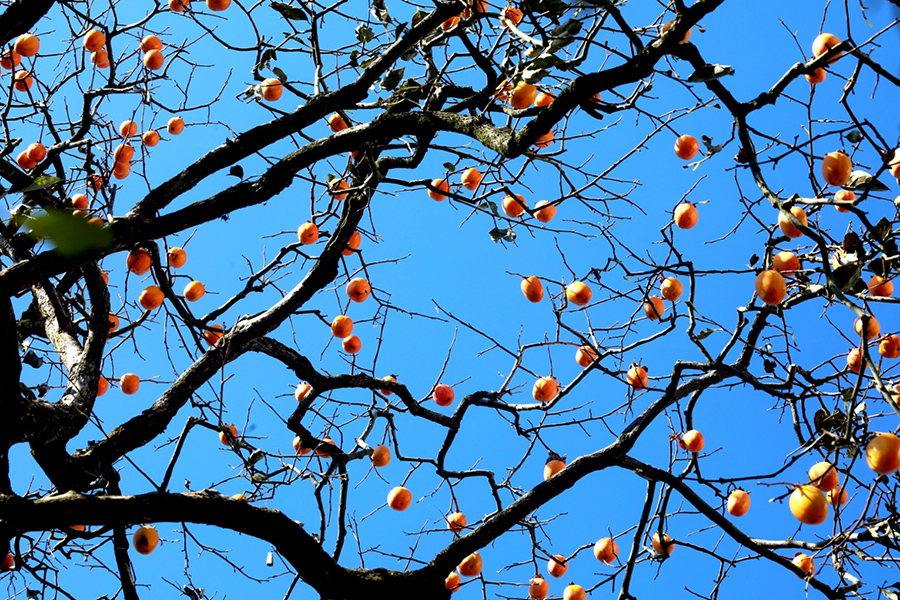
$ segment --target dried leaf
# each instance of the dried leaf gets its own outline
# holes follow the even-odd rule
[[[295,7],[283,2],[270,2],[269,6],[281,14],[285,18],[291,20],[295,20],[308,21],[308,17],[302,9]]]
[[[725,76],[734,74],[734,70],[730,65],[706,64],[694,71],[687,81],[692,83],[703,82],[707,82],[715,80]]]

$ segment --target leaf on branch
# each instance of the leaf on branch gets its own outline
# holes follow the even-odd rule
[[[38,368],[44,364],[43,359],[37,354],[34,351],[29,349],[22,358],[22,362],[29,366],[33,368]]]
[[[276,60],[277,56],[276,50],[271,48],[263,51],[261,58],[257,66],[258,69],[269,69],[271,61]]]
[[[412,26],[414,27],[426,17],[428,13],[425,12],[417,8],[416,12],[413,16],[411,20]]]
[[[712,144],[712,138],[702,134],[701,139],[706,147],[708,155],[712,155],[719,152],[724,148],[725,144],[715,145]]]
[[[734,70],[731,66],[714,64],[705,64],[694,72],[686,81],[693,83],[702,82],[707,82],[715,80],[725,76],[734,74]]]
[[[871,231],[871,235],[878,241],[885,241],[890,235],[892,231],[891,223],[884,217],[882,217]]]
[[[759,257],[756,253],[752,254],[749,260],[749,264],[748,266],[752,267],[759,261]]]
[[[851,190],[856,190],[867,189],[879,192],[889,191],[889,188],[871,175],[863,171],[852,171],[849,181],[845,184],[844,188]]]
[[[244,173],[243,169],[241,165],[233,165],[230,169],[228,174],[231,176],[234,176],[240,179],[243,179]]]
[[[847,140],[853,144],[858,143],[862,139],[862,135],[860,131],[856,130],[851,130],[846,136]]]
[[[32,237],[47,239],[55,245],[57,253],[64,256],[77,256],[93,249],[102,249],[112,245],[113,235],[109,228],[96,225],[91,223],[85,218],[66,211],[48,211],[47,213],[27,220],[25,224],[30,230]]]
[[[36,191],[52,187],[65,182],[65,180],[63,179],[47,175],[42,175],[32,179],[32,183],[21,189],[14,189],[10,191],[19,193],[23,193]]]
[[[356,39],[362,43],[365,43],[374,39],[374,33],[371,28],[364,24],[361,24],[356,27],[355,31],[355,35]]]
[[[563,60],[552,54],[548,54],[540,56],[530,63],[530,70],[541,70],[553,67],[563,62]]]
[[[490,230],[489,234],[494,242],[499,242],[500,240],[504,240],[510,242],[514,242],[516,238],[516,233],[510,228],[498,228],[496,227]]]
[[[273,67],[272,71],[281,82],[284,83],[287,81],[287,77],[285,73],[279,68],[277,67]]]
[[[696,334],[695,336],[698,341],[701,341],[707,338],[711,335],[717,331],[720,331],[720,329],[715,329],[711,328],[702,331]]]
[[[405,68],[395,69],[388,72],[382,80],[380,86],[382,90],[393,91],[399,84],[404,76]]]
[[[455,169],[455,165],[454,164],[449,162],[445,162],[442,166],[443,166],[445,170],[451,171]]]
[[[308,17],[302,9],[295,7],[283,2],[270,2],[270,7],[277,11],[286,19],[293,20],[308,21]]]
[[[494,202],[486,201],[482,201],[477,204],[477,207],[485,211],[489,211],[498,216],[500,216],[498,205]]]
[[[378,20],[386,24],[392,22],[388,10],[385,4],[384,0],[373,0],[371,9],[370,10],[371,14]]]
[[[836,287],[842,291],[847,291],[853,287],[856,283],[860,281],[861,269],[857,263],[843,265],[836,269],[832,273],[832,279]]]

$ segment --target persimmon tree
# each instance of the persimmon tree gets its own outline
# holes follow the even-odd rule
[[[145,2],[2,2],[4,222],[0,226],[0,404],[0,554],[9,597],[137,597],[166,590],[200,599],[252,582],[254,594],[349,599],[396,597],[639,597],[676,585],[703,599],[752,590],[840,597],[897,597],[886,568],[897,561],[898,393],[891,382],[900,354],[892,279],[897,270],[897,25],[891,4],[797,2],[742,13],[741,3],[529,0],[520,3],[252,2],[228,0]]]

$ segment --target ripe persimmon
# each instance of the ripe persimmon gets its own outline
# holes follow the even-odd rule
[[[789,506],[792,513],[798,520],[805,524],[812,525],[818,525],[824,522],[828,515],[828,504],[822,491],[818,488],[811,485],[801,485],[796,487],[790,495]]]
[[[318,240],[319,234],[317,226],[311,222],[306,222],[299,227],[297,233],[300,243],[304,245],[309,245],[313,244]]]
[[[431,187],[435,189],[429,189],[428,192],[429,197],[436,201],[444,201],[447,197],[446,193],[450,192],[450,184],[444,179],[434,179],[431,183]]]
[[[894,285],[892,281],[876,275],[869,280],[867,287],[870,295],[882,297],[891,297],[894,290]]]
[[[326,435],[317,446],[314,451],[317,456],[331,458],[332,456],[332,451],[326,445],[337,446],[335,442],[331,437]]]
[[[481,573],[483,566],[482,558],[478,552],[474,552],[468,556],[458,565],[457,569],[460,575],[467,577],[474,577]]]
[[[47,153],[45,147],[39,142],[34,142],[27,147],[26,152],[27,155],[30,160],[36,163],[39,163],[45,159]]]
[[[612,563],[617,557],[619,550],[617,543],[611,537],[604,537],[597,541],[593,548],[594,557],[608,565]]]
[[[359,303],[364,302],[369,296],[371,292],[370,286],[366,280],[362,278],[354,278],[346,285],[346,295],[353,301]]]
[[[502,202],[502,210],[508,217],[515,218],[520,217],[525,211],[527,204],[523,196],[517,194],[515,197],[508,195],[505,196]]]
[[[13,50],[5,50],[0,56],[0,67],[10,70],[16,67],[21,63],[21,56]]]
[[[661,318],[665,310],[665,306],[662,298],[655,296],[650,296],[643,306],[646,317],[651,320],[657,320]]]
[[[131,395],[138,391],[140,383],[139,377],[133,373],[127,373],[122,375],[119,381],[121,390],[124,394]]]
[[[167,123],[167,132],[172,135],[178,135],[184,131],[185,125],[184,120],[180,117],[171,117]]]
[[[23,92],[29,90],[33,84],[33,79],[28,71],[24,70],[20,70],[15,73],[14,80],[14,87],[17,91],[21,91]]]
[[[749,494],[745,491],[741,489],[737,489],[732,491],[727,500],[727,510],[732,516],[739,517],[743,516],[748,512],[751,502]]]
[[[77,209],[84,210],[88,208],[89,204],[88,197],[84,194],[76,194],[71,197],[71,202],[73,207]]]
[[[441,25],[441,29],[444,31],[448,31],[456,27],[460,20],[460,16],[456,16],[446,19]]]
[[[343,339],[351,334],[353,329],[354,324],[351,318],[345,315],[338,315],[333,320],[330,326],[331,331],[333,336]]]
[[[15,561],[13,556],[11,553],[7,553],[3,560],[0,564],[0,569],[5,570],[13,569],[15,566]]]
[[[850,190],[845,190],[843,189],[836,192],[834,198],[836,201],[847,202],[855,202],[856,196],[854,192]],[[849,212],[847,209],[839,205],[835,205],[835,207],[838,212],[845,213]]]
[[[354,231],[351,235],[346,248],[342,251],[342,255],[348,256],[354,254],[354,251],[358,249],[361,243],[361,236],[358,231]]]
[[[121,144],[116,146],[113,153],[113,159],[117,166],[121,163],[124,164],[129,164],[134,155],[134,148],[127,144]]]
[[[566,467],[564,458],[555,453],[550,452],[544,466],[543,475],[545,481]]]
[[[152,147],[156,146],[159,142],[160,138],[159,134],[154,130],[150,130],[143,133],[141,137],[142,144],[147,147]]]
[[[170,268],[182,268],[186,263],[186,252],[182,247],[173,246],[167,250],[167,263]]]
[[[835,35],[828,33],[822,33],[815,38],[812,45],[812,51],[814,56],[817,57],[824,54],[833,47],[841,43],[841,40]],[[827,62],[833,63],[839,59],[843,52],[838,52]]]
[[[165,60],[164,56],[160,50],[153,49],[144,54],[143,61],[144,66],[149,70],[158,70],[163,67]]]
[[[552,130],[535,139],[534,146],[538,148],[546,148],[550,146],[553,142],[555,137],[554,131]]]
[[[160,307],[163,303],[165,296],[161,289],[155,285],[150,285],[143,290],[139,296],[139,302],[144,309],[149,310],[154,310]]]
[[[549,223],[557,213],[557,207],[546,200],[541,200],[536,203],[535,208],[534,215],[537,220],[544,223]]]
[[[547,596],[549,592],[549,584],[544,578],[539,575],[537,575],[529,581],[528,597],[534,600],[544,600]]]
[[[805,74],[806,80],[811,84],[815,85],[822,82],[826,79],[827,73],[825,69],[820,67],[821,68],[816,68],[812,74]]]
[[[13,48],[14,52],[18,53],[21,57],[30,57],[35,55],[38,53],[40,46],[40,41],[38,37],[30,33],[26,33],[19,36],[14,44]]]
[[[446,518],[448,529],[455,533],[458,533],[464,529],[467,524],[467,520],[464,514],[460,512],[454,512]]]
[[[461,182],[464,187],[469,190],[476,190],[482,181],[483,176],[478,170],[473,167],[467,169],[462,173]]]
[[[140,50],[145,53],[151,50],[162,50],[162,44],[161,40],[157,36],[152,34],[148,34],[141,39],[140,46]]]
[[[810,484],[824,492],[828,492],[839,485],[839,475],[837,471],[831,463],[826,461],[820,461],[812,466],[808,472]]]
[[[200,281],[190,281],[185,287],[183,291],[183,295],[187,301],[192,302],[197,301],[205,295],[205,287]]]
[[[299,383],[295,389],[294,395],[297,402],[302,402],[303,400],[312,389],[312,387],[307,383]]]
[[[681,229],[691,229],[698,223],[698,213],[696,207],[692,204],[688,202],[682,202],[674,209],[674,220],[677,227]]]
[[[585,306],[591,301],[592,295],[592,289],[584,283],[580,281],[574,281],[566,287],[566,296],[568,301],[578,306]]]
[[[660,541],[659,532],[655,532],[651,538],[651,545],[655,553],[660,556],[668,558],[673,553],[674,549],[675,543],[667,533],[663,533],[662,539]]]
[[[455,393],[452,387],[446,384],[438,384],[435,388],[432,395],[435,402],[440,406],[449,406],[453,401],[455,397]]]
[[[16,158],[16,163],[24,170],[29,170],[33,169],[37,166],[36,162],[29,159],[26,151],[22,151]]]
[[[148,251],[139,247],[138,249],[131,251],[126,259],[126,265],[128,270],[138,275],[142,275],[148,272],[152,264],[152,257]]]
[[[681,439],[681,445],[686,451],[694,453],[701,452],[705,445],[705,441],[702,433],[697,430],[692,429],[684,433]]]
[[[302,456],[308,454],[312,452],[312,448],[303,447],[301,438],[296,435],[292,443],[295,453]]]
[[[518,109],[524,109],[530,107],[535,101],[537,94],[537,88],[533,85],[522,81],[517,83],[513,90],[509,101],[511,106]]]
[[[586,592],[583,587],[577,584],[572,583],[567,586],[564,590],[563,595],[563,600],[586,600]]]
[[[386,466],[391,461],[391,453],[389,448],[384,445],[379,445],[372,449],[371,461],[374,467],[380,468]]]
[[[695,157],[699,150],[699,144],[696,138],[690,135],[682,135],[676,139],[674,146],[674,151],[678,157],[685,160],[689,160]]]
[[[83,39],[83,47],[89,52],[97,52],[103,48],[106,42],[106,36],[101,30],[93,29],[86,33]]]
[[[804,234],[798,227],[793,224],[783,209],[779,214],[778,219],[778,225],[781,230],[787,237],[792,239],[800,237]],[[807,215],[804,209],[798,206],[792,206],[789,211],[792,216],[804,226],[808,225]]]
[[[117,330],[119,326],[120,321],[117,315],[111,313],[108,315],[109,327],[109,332],[113,332]]]
[[[900,470],[900,438],[891,433],[876,433],[866,446],[865,452],[866,456],[866,461],[870,469],[881,475],[888,475]]]
[[[208,345],[213,346],[217,344],[224,336],[224,326],[219,324],[214,324],[206,327],[202,334]]]
[[[772,262],[772,269],[780,273],[787,271],[787,272],[791,272],[800,270],[802,266],[798,257],[793,252],[784,251],[773,255]]]
[[[559,578],[565,574],[568,568],[568,563],[566,559],[563,555],[553,555],[548,561],[548,565],[547,569],[549,574],[554,577]]]
[[[346,190],[350,187],[347,181],[343,178],[335,178],[330,181],[328,185],[328,192],[335,200],[340,201],[344,200],[347,196]]]
[[[840,506],[847,502],[848,498],[848,493],[845,487],[838,487],[831,490],[825,495],[828,503],[835,507]]]
[[[868,318],[866,328],[866,339],[871,341],[880,335],[880,325],[876,318],[870,315]],[[857,317],[854,323],[854,329],[857,334],[858,335],[862,336],[863,328],[863,322],[862,317]]]
[[[763,270],[757,277],[755,281],[755,290],[760,299],[767,305],[776,305],[782,302],[786,296],[786,283],[782,275],[778,272],[774,270]]]
[[[645,367],[638,365],[636,365],[629,368],[626,375],[627,383],[634,389],[639,391],[647,387],[649,380]]]
[[[663,280],[660,288],[660,292],[663,298],[672,302],[678,301],[683,292],[683,286],[677,278],[673,277],[668,277]]]
[[[100,375],[98,379],[98,386],[96,396],[101,396],[105,394],[108,390],[109,386],[108,380],[104,376]]]
[[[238,432],[236,427],[234,424],[224,425],[224,429],[219,431],[219,437],[220,441],[223,445],[230,446],[237,440],[238,436]]]
[[[559,384],[555,378],[551,376],[545,376],[538,379],[533,386],[533,396],[536,401],[544,403],[553,400],[558,394],[560,389]]]
[[[231,4],[232,0],[206,0],[207,7],[213,11],[223,11],[227,9]]]
[[[404,511],[410,506],[412,498],[410,490],[402,486],[398,486],[390,490],[387,498],[388,504],[393,510],[400,511]]]
[[[108,68],[110,65],[108,52],[104,48],[98,51],[91,54],[91,61],[93,65],[97,68],[104,69]]]
[[[535,107],[542,107],[546,106],[550,104],[555,100],[555,96],[550,92],[546,91],[541,91],[537,96],[534,103]]]
[[[539,279],[532,275],[523,279],[520,286],[523,293],[530,302],[537,303],[543,299],[544,295],[543,287]]]
[[[851,371],[855,373],[859,373],[861,369],[864,369],[864,357],[858,348],[853,348],[848,352],[847,359],[847,364]]]
[[[392,382],[396,383],[397,381],[396,376],[392,375],[387,375],[381,378],[383,381]],[[380,394],[381,393],[386,396],[389,396],[393,394],[393,392],[389,390],[380,390]]]
[[[260,88],[263,98],[268,101],[276,101],[280,99],[283,93],[283,85],[279,78],[267,78],[260,84]]]
[[[158,533],[154,527],[147,525],[143,525],[135,531],[132,538],[133,546],[138,553],[145,555],[152,553],[158,545],[159,539]]]
[[[461,579],[458,573],[453,571],[446,577],[445,582],[445,588],[451,591],[451,593],[455,593],[458,591],[461,584]]]
[[[350,335],[342,340],[342,346],[343,350],[349,354],[354,354],[358,353],[361,349],[361,341],[359,337],[355,335]]]
[[[882,339],[879,343],[878,350],[880,355],[885,358],[892,359],[900,358],[900,336],[894,334],[890,334]]]
[[[826,154],[822,162],[822,172],[824,180],[830,185],[843,186],[848,182],[851,174],[853,165],[851,160],[847,154],[841,150]]]
[[[807,577],[812,577],[815,572],[815,565],[813,559],[808,555],[799,551],[792,560],[792,563],[807,574]]]
[[[349,128],[346,122],[340,114],[335,113],[331,115],[328,119],[328,125],[330,129],[334,132],[339,132],[343,130]]]
[[[506,6],[501,12],[502,17],[509,21],[514,25],[518,25],[521,21],[523,17],[523,13],[518,9],[511,6]]]
[[[598,357],[596,352],[590,345],[581,345],[576,351],[575,359],[578,364],[583,367],[589,366]]]

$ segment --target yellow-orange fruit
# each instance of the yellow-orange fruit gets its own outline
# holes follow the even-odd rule
[[[778,225],[782,232],[789,238],[794,239],[802,236],[803,232],[791,222],[785,212],[781,211],[778,217]],[[807,215],[804,209],[798,206],[794,206],[790,208],[791,215],[804,226],[808,225]]]
[[[843,189],[836,192],[834,198],[836,201],[851,202],[856,201],[856,196],[854,192],[849,190],[843,190]],[[845,213],[849,212],[847,208],[839,205],[835,205],[835,207],[838,212]]]
[[[546,199],[536,202],[534,215],[537,220],[544,223],[549,223],[556,214],[557,210],[556,206],[551,204]]]
[[[346,121],[339,114],[335,113],[328,118],[328,125],[330,129],[334,132],[338,132],[348,128]]]
[[[758,295],[763,302],[768,305],[776,305],[782,302],[786,296],[786,283],[782,275],[774,270],[765,270],[758,275],[755,282],[755,288]]]
[[[447,194],[450,190],[449,182],[443,179],[435,179],[431,182],[431,186],[436,189],[429,189],[428,192],[429,197],[436,201],[442,201],[447,198]]]
[[[522,109],[530,107],[535,101],[537,94],[537,88],[533,85],[523,81],[518,83],[513,90],[510,99],[511,106],[518,109]]]
[[[202,334],[208,345],[213,346],[224,337],[224,326],[220,324],[214,324],[206,327]]]
[[[453,401],[455,397],[455,393],[452,387],[446,384],[438,384],[434,389],[432,395],[435,402],[440,406],[449,406]]]
[[[538,278],[534,276],[528,276],[521,281],[521,289],[526,298],[531,302],[536,303],[540,302],[544,296],[543,286]]]
[[[751,501],[749,494],[745,491],[740,489],[736,489],[730,494],[727,501],[727,510],[732,516],[739,517],[743,516],[748,512]]]
[[[359,337],[355,335],[350,335],[342,340],[342,346],[343,350],[349,354],[354,354],[358,353],[361,349],[361,341]]]
[[[675,543],[667,533],[664,533],[661,541],[658,532],[653,534],[651,540],[651,544],[654,551],[657,555],[669,557],[674,552]]]
[[[482,181],[482,175],[476,168],[469,168],[461,175],[461,182],[464,187],[469,190],[476,190]]]
[[[839,475],[837,471],[830,462],[822,461],[813,465],[808,472],[809,480],[813,486],[818,488],[823,492],[828,492],[837,487],[839,483]]]
[[[331,331],[334,336],[342,339],[350,335],[352,332],[354,324],[351,318],[345,315],[338,315],[333,320],[330,326]]]
[[[891,433],[877,433],[868,443],[866,447],[866,461],[870,469],[879,474],[892,474],[900,469],[900,438]]]
[[[683,286],[677,278],[673,277],[669,277],[664,279],[661,285],[660,291],[663,298],[672,302],[678,301],[683,292]]]
[[[279,100],[283,93],[283,84],[278,78],[266,78],[260,85],[262,95],[265,100],[273,102]]]
[[[685,160],[689,160],[695,157],[699,150],[699,144],[696,138],[690,135],[682,135],[676,139],[674,149],[677,156]]]
[[[589,366],[597,357],[596,351],[590,346],[586,345],[582,345],[577,349],[575,357],[577,364],[583,367]]]
[[[303,400],[312,389],[310,385],[306,383],[299,383],[295,389],[294,395],[296,400],[299,402],[303,401]]]
[[[643,306],[646,317],[651,320],[657,320],[661,318],[665,311],[665,306],[662,298],[655,296],[650,296]]]
[[[550,376],[545,376],[537,380],[533,387],[533,396],[536,401],[543,402],[548,402],[554,399],[559,394],[559,385],[556,379]]]
[[[161,289],[158,286],[152,285],[144,289],[139,296],[139,302],[144,309],[149,310],[154,310],[160,307],[163,303],[165,296]]]
[[[297,233],[299,241],[304,245],[309,245],[313,244],[318,240],[319,234],[317,226],[311,222],[307,222],[300,226]]]
[[[646,369],[642,366],[632,366],[628,371],[626,375],[626,380],[631,387],[636,390],[642,390],[647,386],[649,381]]]
[[[148,70],[158,70],[163,67],[165,60],[164,56],[160,50],[151,50],[144,54],[143,63]]]
[[[230,446],[237,440],[238,434],[236,426],[234,424],[224,425],[225,430],[219,431],[219,437],[220,441],[223,445]]]
[[[871,341],[872,340],[880,335],[880,324],[874,316],[869,316],[866,327],[867,339]],[[863,324],[862,317],[857,317],[854,323],[854,329],[858,335],[862,336],[863,328]]]
[[[859,373],[864,367],[864,357],[858,348],[853,348],[848,352],[847,359],[847,363],[852,372]]]
[[[133,373],[125,373],[119,380],[121,390],[124,394],[131,395],[138,391],[140,383],[139,377]]]
[[[528,593],[528,597],[534,600],[544,600],[547,596],[549,592],[549,584],[544,578],[539,575],[531,579],[529,583]]]
[[[157,36],[152,34],[149,34],[142,38],[140,45],[140,50],[145,53],[151,50],[162,50],[162,42]]]
[[[892,359],[900,358],[900,336],[894,334],[890,334],[882,339],[879,343],[878,349],[881,356],[885,358]]]
[[[167,263],[169,267],[176,268],[182,268],[186,263],[186,251],[180,247],[171,247],[167,252]]]
[[[517,194],[515,197],[507,195],[504,198],[502,202],[502,210],[508,217],[517,218],[521,216],[525,211],[527,204],[523,196]]]
[[[891,297],[894,290],[894,285],[892,281],[876,275],[869,280],[867,287],[869,292],[872,296],[887,297]]]
[[[674,211],[674,218],[676,226],[685,230],[693,228],[698,223],[698,213],[694,205],[688,202],[683,202],[678,205]]]
[[[451,591],[451,593],[455,593],[458,591],[461,584],[461,580],[459,574],[454,571],[449,574],[445,580],[445,588]]]
[[[30,33],[26,33],[19,36],[14,44],[13,50],[22,57],[30,57],[35,55],[38,53],[40,46],[40,41],[38,37]]]
[[[148,525],[144,525],[137,529],[133,535],[133,546],[138,553],[145,555],[152,553],[158,545],[159,537],[158,533],[154,527]]]
[[[800,270],[801,268],[801,263],[798,257],[794,253],[785,251],[773,255],[772,265],[772,269],[780,273],[786,271],[790,272]]]
[[[841,40],[836,36],[829,33],[822,33],[815,38],[812,45],[812,51],[814,56],[817,57],[823,55],[831,48],[841,43]],[[827,62],[832,63],[839,59],[843,52],[838,52]]]
[[[391,453],[389,448],[384,445],[377,445],[373,450],[371,457],[372,465],[378,468],[386,466],[391,461]]]
[[[842,151],[839,150],[825,155],[822,162],[822,172],[824,180],[830,185],[843,186],[848,182],[852,171],[852,162],[848,155]]]
[[[205,296],[205,287],[200,281],[190,281],[185,287],[183,293],[184,296],[187,301],[194,302]]]
[[[167,132],[172,135],[178,135],[184,131],[185,125],[184,120],[180,117],[171,117],[167,123]]]
[[[818,525],[822,523],[827,519],[828,513],[828,504],[822,491],[816,487],[809,485],[801,485],[794,489],[789,500],[789,506],[793,515],[804,524],[813,525]]]
[[[478,552],[474,552],[468,556],[458,565],[457,569],[462,576],[469,577],[477,576],[482,571],[483,563],[481,556]]]
[[[702,433],[696,430],[688,430],[682,437],[681,443],[683,448],[688,451],[694,453],[699,452],[705,447],[705,441]]]
[[[455,533],[459,533],[461,531],[465,528],[467,524],[467,520],[464,514],[460,512],[455,512],[448,516],[446,520],[447,521],[448,529]]]
[[[578,306],[583,306],[588,304],[592,297],[592,290],[584,283],[580,281],[575,281],[567,286],[566,291],[567,300]]]
[[[371,288],[366,280],[362,278],[354,278],[346,285],[346,292],[349,298],[355,302],[360,303],[365,301],[369,296],[371,292]]]
[[[563,600],[586,600],[586,592],[582,586],[573,583],[568,585],[564,590],[563,595]]]
[[[558,578],[563,576],[566,572],[568,568],[568,563],[563,555],[555,555],[548,560],[548,573],[552,576]]]
[[[563,458],[555,454],[551,454],[545,463],[543,475],[545,481],[565,468],[565,462]]]
[[[611,564],[617,557],[619,550],[617,543],[612,538],[604,537],[597,541],[594,546],[593,551],[594,554],[597,559],[607,564]]]

